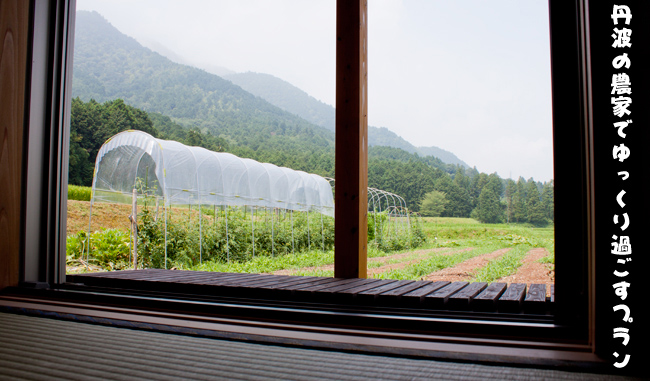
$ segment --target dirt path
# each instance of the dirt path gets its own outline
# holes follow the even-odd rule
[[[547,284],[547,296],[550,296],[550,286],[554,284],[554,267],[550,264],[539,263],[538,260],[548,255],[549,253],[545,248],[536,248],[529,251],[522,261],[522,265],[515,274],[499,279],[494,282],[512,283],[543,284]]]
[[[368,277],[372,277],[373,275],[394,270],[402,269],[412,264],[416,263],[420,261],[429,255],[418,255],[418,257],[412,260],[396,263],[391,264],[387,264],[383,266],[371,268],[368,269]],[[456,254],[472,250],[474,248],[465,248],[467,249],[456,250],[439,254],[441,255],[449,255]],[[381,257],[383,258],[387,258],[391,260],[396,257]],[[411,255],[414,253],[403,253],[407,255]]]
[[[415,256],[417,257],[411,260],[393,264],[387,264],[383,266],[370,268],[368,270],[368,276],[390,270],[402,268],[412,263],[414,263],[434,253],[439,253],[450,248],[437,248],[433,249],[427,249],[380,257],[369,258],[367,263],[386,263],[389,261]],[[322,266],[306,267],[298,269],[289,269],[272,272],[275,275],[292,275],[298,272],[309,271],[333,271],[334,264]],[[464,251],[471,250],[471,248],[459,250],[440,253],[440,255],[449,255]]]
[[[485,266],[492,260],[505,254],[511,248],[503,248],[505,249],[500,249],[493,252],[474,257],[455,266],[446,268],[428,275],[423,280],[437,281],[441,281],[441,280],[453,282],[458,281],[466,281],[472,278],[472,274],[475,269]]]

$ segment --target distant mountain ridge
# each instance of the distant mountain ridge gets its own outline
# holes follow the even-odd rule
[[[268,150],[276,149],[287,152],[310,151],[327,147],[333,150],[334,138],[335,111],[333,107],[318,100],[291,84],[269,74],[251,73],[229,74],[222,77],[197,68],[177,63],[143,46],[134,39],[121,33],[97,12],[78,11],[77,15],[73,80],[73,97],[79,97],[85,101],[92,99],[102,102],[120,98],[129,104],[149,112],[161,113],[190,128],[195,128],[222,138],[233,147],[248,147],[254,151],[262,145]],[[378,128],[369,126],[369,145],[394,147],[423,156],[433,155],[448,164],[469,166],[450,152],[434,147],[416,147],[386,128]]]
[[[72,95],[86,101],[93,99],[100,102],[121,98],[128,104],[146,111],[161,113],[186,126],[219,136],[235,146],[246,146],[254,150],[263,145],[266,150],[276,149],[286,151],[321,149],[325,147],[333,147],[334,137],[331,132],[277,107],[245,90],[229,81],[200,69],[176,63],[142,46],[134,39],[121,33],[97,12],[77,11]]]
[[[335,108],[316,99],[304,91],[289,83],[270,74],[247,72],[225,75],[224,78],[231,81],[245,90],[264,99],[275,106],[299,116],[310,122],[323,127],[331,131],[335,131]],[[385,127],[379,127],[369,126],[368,137],[370,146],[387,146],[402,149],[410,153],[416,153],[421,156],[432,156],[437,157],[445,163],[459,165],[469,168],[468,164],[458,158],[455,154],[437,147],[416,147]]]
[[[323,127],[333,132],[335,131],[335,113],[333,107],[316,99],[304,91],[286,81],[269,74],[249,72],[243,73],[236,73],[223,76],[223,78],[228,80],[239,86],[249,92],[288,112],[297,115],[310,122]]]
[[[466,163],[460,159],[453,153],[440,148],[435,146],[430,146],[428,147],[416,147],[416,153],[421,156],[432,156],[436,157],[440,159],[444,162],[450,164],[455,164],[463,166],[466,168],[470,168],[470,166]]]

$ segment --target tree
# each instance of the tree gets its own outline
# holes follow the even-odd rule
[[[370,157],[368,165],[368,186],[391,192],[399,195],[405,199],[408,207],[411,210],[418,211],[420,202],[426,193],[434,190],[434,180],[442,176],[449,177],[444,172],[420,162],[416,161],[403,162],[395,160],[378,160]]]
[[[69,184],[90,186],[92,182],[94,163],[99,150],[104,142],[113,135],[126,130],[133,129],[144,131],[154,136],[158,134],[146,112],[125,104],[121,99],[110,101],[100,104],[93,100],[85,103],[78,98],[74,98],[71,103],[69,162]]]
[[[88,151],[83,148],[81,142],[83,137],[71,129],[69,155],[69,164],[68,183],[75,185],[86,185],[92,183],[93,171],[93,164],[89,159]]]
[[[506,182],[505,194],[506,202],[506,215],[505,215],[507,223],[514,221],[514,202],[516,191],[516,183],[512,179],[508,179]]]
[[[462,166],[458,166],[454,176],[454,181],[458,186],[467,190],[468,192],[470,189],[470,179],[466,176],[465,175],[465,170]]]
[[[70,137],[69,156],[69,168],[68,183],[75,185],[90,185],[92,181],[93,170],[94,166],[94,157],[90,158],[90,152],[94,144],[91,133],[100,119],[100,115],[96,110],[97,103],[93,101],[86,103],[82,102],[79,98],[74,98],[71,103]]]
[[[550,182],[544,183],[542,193],[542,205],[544,212],[545,217],[549,219],[550,221],[554,221],[554,185],[552,179]]]
[[[527,201],[526,194],[526,183],[524,179],[520,177],[517,182],[516,187],[516,193],[514,194],[514,198],[513,207],[514,205],[513,213],[513,217],[516,222],[526,222],[527,218],[526,201]]]
[[[478,199],[483,188],[487,184],[489,180],[487,174],[483,173],[479,173],[473,177],[470,186],[469,192],[471,208],[474,209],[478,204]]]
[[[541,201],[539,191],[537,185],[534,181],[529,181],[527,187],[527,196],[528,198],[526,206],[527,214],[527,221],[534,225],[544,225],[548,222],[546,218],[544,210],[544,206]]]
[[[187,137],[186,144],[190,146],[204,147],[204,143],[201,132],[194,129],[190,129],[187,134]]]
[[[500,201],[499,192],[502,186],[501,179],[495,175],[494,176],[490,175],[489,181],[483,188],[478,198],[478,204],[475,211],[476,217],[480,222],[487,223],[495,223],[502,222],[503,218],[503,207]]]
[[[420,203],[420,213],[424,216],[439,217],[444,211],[446,206],[449,202],[446,198],[444,193],[435,190],[425,194],[423,198]]]
[[[449,175],[445,174],[436,180],[434,189],[444,193],[446,198],[449,202],[446,207],[442,215],[444,217],[468,217],[472,209],[469,195],[467,191],[452,181]]]

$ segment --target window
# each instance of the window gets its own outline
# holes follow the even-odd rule
[[[586,15],[585,5],[581,0],[572,4],[551,0],[550,5],[553,86],[555,159],[556,165],[556,243],[559,249],[574,255],[557,255],[557,326],[540,332],[534,322],[523,320],[509,326],[512,330],[508,336],[515,344],[527,346],[517,339],[542,336],[551,331],[560,343],[562,335],[571,332],[574,339],[562,344],[585,352],[585,360],[593,349],[595,275],[593,237],[593,175],[590,109],[588,70]],[[51,6],[42,2],[35,2],[33,18],[44,22],[33,22],[32,69],[30,102],[27,176],[23,190],[26,196],[24,247],[24,267],[20,279],[26,282],[46,282],[57,285],[64,281],[64,233],[61,228],[65,214],[65,193],[61,192],[67,167],[66,124],[69,102],[71,39],[69,32],[74,27],[73,4],[63,0]],[[479,346],[487,333],[483,327],[495,326],[489,319],[469,321],[452,316],[440,316],[428,321],[431,335],[454,331],[454,338],[446,336],[455,346],[466,342]],[[310,319],[330,327],[335,325],[341,335],[345,326],[358,328],[367,316],[353,312],[312,310]],[[275,306],[265,306],[284,324],[299,326],[299,311],[288,312]],[[394,324],[403,311],[394,311],[392,316],[375,317],[370,325],[379,331]],[[413,348],[425,341],[421,336],[415,342],[411,334],[393,333]],[[202,315],[207,311],[194,303],[189,310]],[[441,343],[437,350],[454,350],[459,348]],[[491,345],[506,346],[498,337]],[[40,239],[29,242],[35,235]],[[514,351],[522,349],[514,345]]]

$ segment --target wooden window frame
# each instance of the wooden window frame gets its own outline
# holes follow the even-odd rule
[[[22,187],[21,266],[20,281],[24,284],[57,284],[65,282],[65,266],[68,160],[73,47],[76,0],[47,1],[43,0],[31,0],[30,5],[30,15],[27,74],[26,83],[25,128],[23,136],[23,182]]]
[[[595,331],[599,321],[595,313],[595,287],[596,281],[594,235],[595,222],[593,149],[589,71],[587,0],[550,0],[551,48],[555,173],[556,243],[560,253],[569,252],[573,255],[556,255],[556,324],[574,330],[586,356],[600,352],[595,343]],[[30,38],[27,95],[28,120],[25,125],[22,216],[20,282],[26,286],[57,285],[65,282],[65,241],[68,152],[70,102],[75,0],[31,0]],[[341,156],[339,138],[349,137],[351,150],[345,155],[353,169],[347,176],[337,170],[337,215],[351,218],[336,218],[336,244],[350,247],[349,251],[337,250],[336,276],[362,277],[365,258],[363,233],[363,194],[367,178],[364,183],[364,164],[367,170],[367,118],[365,92],[367,67],[365,59],[364,23],[359,34],[352,37],[352,42],[336,52],[348,51],[337,59],[337,87],[337,138],[337,163]],[[470,330],[454,328],[453,319],[443,320],[437,322],[451,329],[460,342],[469,340],[472,345],[480,345]],[[348,1],[339,0],[337,5],[340,11],[349,6],[358,10],[348,22],[364,18],[366,2],[362,0]],[[352,77],[346,74],[346,62],[353,62]],[[517,347],[503,353],[516,356]],[[458,353],[451,349],[441,349],[440,353]],[[350,37],[345,28],[336,31]],[[519,335],[524,338],[528,332],[524,328]],[[30,242],[35,234],[43,238]],[[498,340],[489,344],[498,347]],[[345,238],[341,231],[351,233]]]

